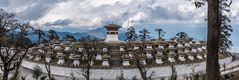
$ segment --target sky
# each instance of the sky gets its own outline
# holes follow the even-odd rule
[[[112,23],[120,25],[124,28],[135,25],[144,24],[155,24],[160,26],[164,26],[169,31],[174,31],[182,29],[189,31],[189,35],[191,30],[186,30],[187,28],[197,29],[202,27],[206,28],[206,24],[205,20],[207,16],[207,5],[200,8],[195,8],[194,4],[187,0],[0,0],[0,8],[2,8],[9,12],[15,13],[17,19],[23,22],[30,22],[35,28],[39,28],[45,30],[52,29],[60,31],[77,32],[82,32],[104,26],[104,25]],[[231,8],[231,13],[228,15],[232,21],[231,24],[234,30],[230,39],[232,39],[234,45],[232,48],[232,52],[239,52],[239,37],[236,36],[239,34],[239,0],[232,0],[233,2]],[[175,27],[169,27],[173,25]]]

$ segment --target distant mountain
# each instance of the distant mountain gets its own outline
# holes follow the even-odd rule
[[[158,38],[158,34],[155,30],[156,28],[160,28],[164,30],[166,33],[164,37],[166,39],[172,38],[173,37],[179,32],[183,32],[187,33],[190,37],[192,37],[196,40],[201,40],[206,39],[207,33],[207,27],[200,26],[192,27],[186,26],[185,28],[185,25],[160,25],[160,26],[153,24],[139,24],[141,25],[137,25],[137,27],[135,27],[137,34],[139,30],[146,29],[150,32],[151,39],[153,39]],[[106,29],[102,27],[99,27],[99,28],[92,30],[87,31],[87,32],[78,33],[62,32],[58,32],[57,30],[57,33],[61,40],[67,34],[72,34],[76,39],[80,39],[84,37],[89,36],[95,37],[99,39],[105,39],[106,37]],[[232,51],[234,52],[238,52],[239,48],[239,44],[238,41],[239,37],[237,37],[237,34],[239,34],[239,27],[233,27],[234,32],[232,32],[232,36],[230,38],[232,41],[234,46],[232,47]],[[119,29],[119,40],[123,41],[124,40],[126,39],[126,35],[125,34],[127,30],[126,28],[123,28]],[[36,42],[38,40],[38,36],[36,35],[29,35],[28,37],[34,42]],[[47,31],[44,32],[47,33]],[[29,33],[32,34],[32,32]]]
[[[89,32],[78,33],[74,33],[73,35],[76,39],[80,39],[84,37],[89,36],[94,37],[98,39],[105,39],[106,37],[106,29],[104,28],[96,28],[98,29],[87,31]]]
[[[152,24],[153,25],[146,24],[148,25],[138,25],[137,27],[135,26],[136,33],[139,34],[139,31],[143,29],[146,29],[151,33],[149,34],[151,39],[157,39],[158,37],[158,33],[154,30],[157,28],[162,28],[166,33],[164,37],[166,39],[172,38],[173,37],[179,32],[185,32],[191,37],[192,37],[197,40],[201,40],[205,38],[206,34],[206,29],[203,27],[187,27],[186,29],[182,28],[178,28],[177,26],[158,27],[157,26]],[[86,32],[78,33],[62,32],[57,32],[58,35],[60,39],[63,39],[64,36],[68,34],[70,34],[72,35],[78,40],[84,37],[89,36],[94,37],[98,39],[105,39],[107,35],[106,33],[106,29],[102,27],[92,30],[90,30]],[[123,41],[124,40],[126,39],[126,34],[125,34],[127,30],[126,28],[121,28],[119,31],[119,40]],[[29,35],[28,37],[34,42],[36,42],[38,40],[38,36],[36,35]],[[47,34],[49,32],[45,31],[43,31]],[[46,38],[47,40],[47,37]]]
[[[98,39],[105,39],[106,37],[106,29],[104,28],[96,28],[98,29],[87,31],[89,32],[77,33],[63,32],[57,32],[56,30],[56,32],[60,39],[63,39],[64,36],[68,34],[72,35],[78,40],[84,37],[89,36],[94,37]],[[34,34],[33,33],[33,32],[28,33],[32,35],[28,35],[28,36],[30,39],[31,40],[34,42],[38,41],[38,35]],[[49,32],[45,31],[43,32],[46,34]],[[45,36],[45,39],[47,39],[47,36]]]

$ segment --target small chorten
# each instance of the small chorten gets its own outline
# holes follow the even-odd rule
[[[169,56],[168,61],[173,62],[175,62],[175,59],[174,58],[176,54],[175,52],[176,48],[172,47],[169,48],[170,52],[168,54]]]
[[[57,64],[64,64],[65,62],[64,58],[66,55],[62,53],[57,53],[57,56],[58,60]]]
[[[190,60],[194,60],[194,56],[197,52],[191,50],[188,55],[188,57]]]
[[[70,44],[65,44],[65,48],[64,51],[70,51],[71,49],[71,48]]]
[[[106,54],[105,54],[101,57],[103,58],[102,66],[109,66],[108,58],[109,60],[110,56]]]
[[[148,43],[146,49],[146,54],[147,58],[152,59],[153,58],[152,53],[153,51],[152,44]]]
[[[164,49],[164,45],[166,45],[164,43],[166,42],[160,41],[158,43],[158,48],[160,49]]]
[[[124,50],[125,52],[124,45],[120,45],[120,50],[118,50],[123,52]]]
[[[139,44],[135,43],[134,46],[134,50],[138,50],[139,48]]]
[[[108,51],[107,47],[105,47],[101,50],[104,52],[108,52]]]
[[[29,52],[28,50],[26,57],[27,56],[28,59],[33,59],[34,58],[33,53],[34,53],[32,48],[29,48]]]
[[[102,50],[101,52],[98,48],[97,51],[96,56],[96,60],[102,60],[102,54],[101,56]]]
[[[81,56],[79,54],[75,54],[77,55],[72,56],[73,62],[74,67],[75,66],[79,66],[80,65],[80,61],[79,60]]]
[[[122,56],[123,60],[123,66],[130,66],[129,59],[130,61],[130,56],[127,54],[125,54]]]
[[[144,65],[146,65],[146,60],[147,56],[145,54],[141,54],[140,57],[140,63]]]
[[[157,49],[156,60],[157,65],[158,64],[162,64],[164,62],[162,61],[163,55],[163,49],[159,48]]]
[[[37,61],[41,60],[41,52],[37,50],[37,51],[34,52],[35,58],[34,60]]]
[[[178,45],[178,49],[179,59],[181,61],[185,61],[185,53],[183,52],[184,48],[183,47],[179,47]]]

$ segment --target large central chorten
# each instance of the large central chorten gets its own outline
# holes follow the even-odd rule
[[[118,42],[119,41],[118,36],[118,29],[122,27],[121,26],[114,24],[109,24],[103,27],[107,29],[107,36],[105,40],[105,42]]]

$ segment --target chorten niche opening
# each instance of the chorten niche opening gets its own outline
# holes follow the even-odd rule
[[[107,29],[107,36],[105,40],[105,42],[119,42],[118,35],[118,31],[120,27],[121,29],[121,26],[114,24],[109,24],[103,27]]]

